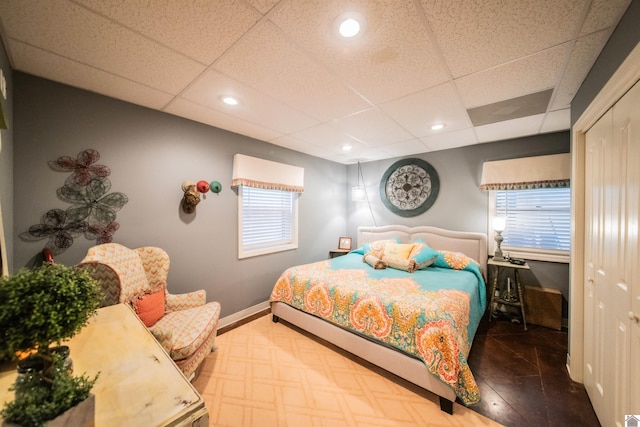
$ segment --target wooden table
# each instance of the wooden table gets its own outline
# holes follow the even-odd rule
[[[524,302],[524,294],[522,285],[519,276],[519,270],[530,270],[527,263],[520,265],[511,263],[507,261],[497,261],[490,259],[487,264],[493,268],[492,274],[493,274],[492,286],[490,295],[489,316],[489,322],[494,314],[494,304],[503,304],[521,308],[520,309],[525,330],[527,330]],[[507,295],[501,293],[498,284],[498,280],[500,269],[513,270],[514,282],[514,289]],[[495,296],[497,289],[500,296]]]
[[[91,392],[95,395],[95,426],[208,426],[208,413],[201,397],[129,306],[119,304],[99,309],[98,313],[80,333],[66,343],[70,347],[75,376],[85,374],[91,378],[100,371],[100,375]],[[0,367],[0,405],[13,397],[13,392],[8,392],[9,387],[14,383],[17,373],[14,365]]]
[[[349,253],[351,251],[347,249],[334,249],[329,251],[329,258],[333,258],[345,255]]]

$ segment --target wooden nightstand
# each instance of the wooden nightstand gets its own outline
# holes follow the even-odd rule
[[[487,264],[493,268],[493,277],[490,295],[489,316],[489,322],[494,314],[494,304],[503,304],[521,308],[520,309],[525,330],[527,330],[526,318],[525,314],[523,286],[520,281],[519,274],[519,270],[530,270],[528,264],[524,263],[523,265],[513,264],[507,261],[496,261],[490,259]],[[514,287],[501,292],[498,286],[498,280],[500,269],[507,269],[507,275],[509,270],[513,270],[514,282]],[[496,290],[500,292],[496,297]]]
[[[334,249],[330,251],[329,252],[329,258],[333,258],[345,255],[350,252],[350,250],[344,249]]]

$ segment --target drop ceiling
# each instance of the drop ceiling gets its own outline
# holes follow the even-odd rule
[[[189,0],[1,0],[0,5],[0,32],[13,69],[227,130],[301,152],[346,164],[384,159],[569,129],[571,101],[631,0],[377,0]],[[352,39],[341,38],[336,31],[338,20],[347,14],[356,14],[363,19],[361,33]],[[540,107],[528,106],[524,99],[541,100],[537,94],[550,94]],[[474,126],[469,112],[480,111],[487,117]],[[220,100],[224,96],[234,96],[240,103],[231,107]],[[436,123],[446,124],[440,131],[430,129]]]

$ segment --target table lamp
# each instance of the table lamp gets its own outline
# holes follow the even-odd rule
[[[506,226],[506,217],[493,217],[493,228],[496,233],[495,238],[496,244],[497,244],[493,259],[495,261],[499,261],[503,262],[507,260],[503,257],[503,253],[501,249],[501,244],[503,240],[502,232],[503,232]]]

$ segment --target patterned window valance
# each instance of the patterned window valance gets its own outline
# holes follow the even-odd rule
[[[571,157],[570,153],[513,159],[498,161],[484,162],[480,187],[480,191],[495,190],[518,190],[540,188],[550,188],[569,187],[571,171]]]
[[[304,178],[304,170],[303,168],[239,154],[235,154],[234,159],[232,186],[245,186],[266,189],[301,193],[305,190],[303,184]]]

